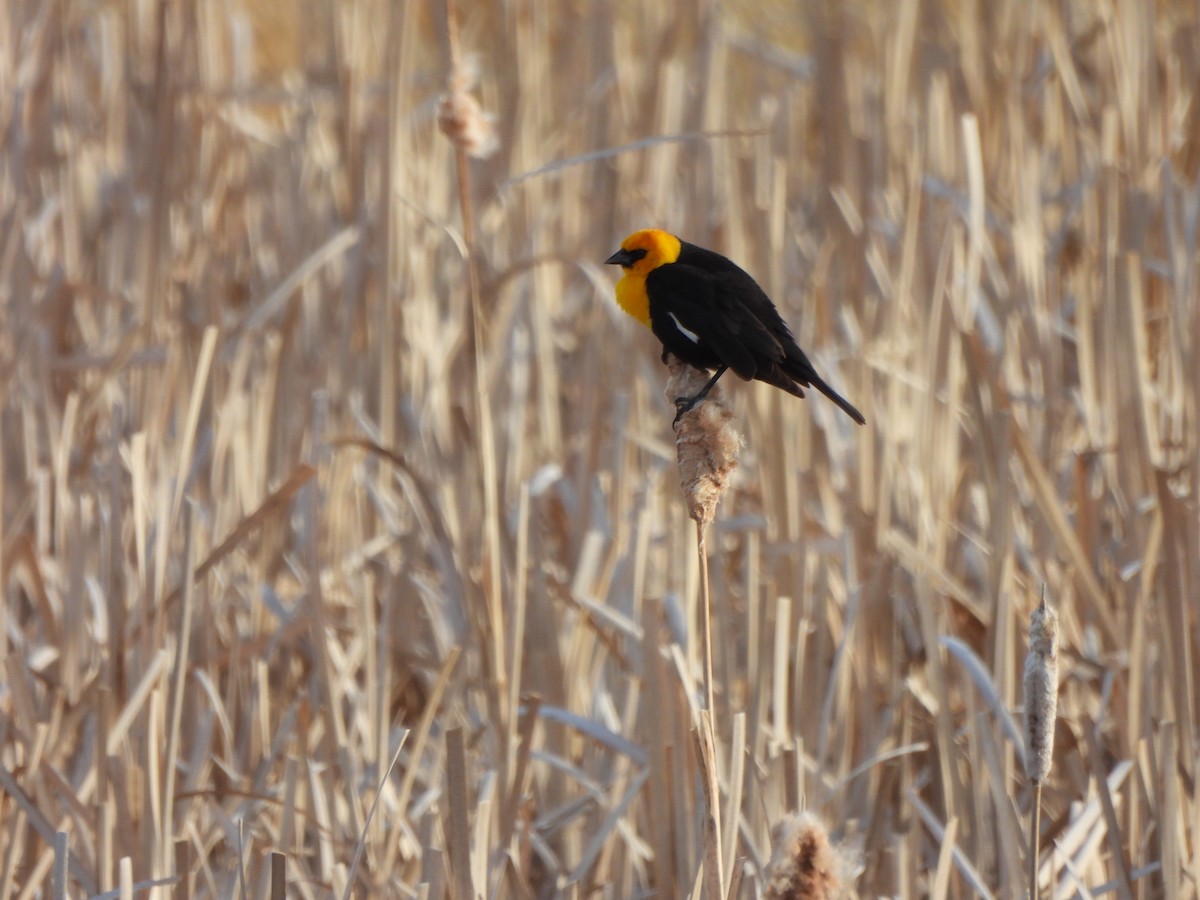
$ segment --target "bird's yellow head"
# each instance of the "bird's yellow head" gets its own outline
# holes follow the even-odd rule
[[[648,297],[645,280],[649,273],[660,266],[675,262],[681,253],[682,246],[680,240],[667,232],[657,229],[642,229],[628,236],[622,243],[620,249],[606,260],[606,264],[620,265],[625,273],[616,286],[616,297],[618,304],[624,311],[647,327],[651,325]]]
[[[630,234],[622,243],[620,249],[606,260],[606,264],[621,265],[627,274],[643,277],[659,266],[675,262],[679,257],[681,250],[681,242],[677,237],[659,229],[643,229]]]

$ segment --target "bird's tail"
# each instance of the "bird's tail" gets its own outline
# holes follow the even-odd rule
[[[859,425],[866,425],[866,420],[862,413],[821,378],[814,373],[808,377],[811,385],[833,402]]]

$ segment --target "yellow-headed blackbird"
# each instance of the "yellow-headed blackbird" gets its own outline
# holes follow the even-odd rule
[[[629,235],[605,264],[621,265],[625,273],[616,286],[617,302],[624,311],[651,329],[662,343],[664,362],[669,352],[693,367],[716,372],[697,396],[676,400],[677,418],[704,398],[726,370],[731,369],[743,380],[761,380],[803,398],[803,387],[817,388],[859,424],[865,424],[864,416],[819,376],[765,292],[750,275],[724,256],[691,244],[659,229],[644,229]]]

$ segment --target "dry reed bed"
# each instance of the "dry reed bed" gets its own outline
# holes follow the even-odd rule
[[[0,746],[0,895],[28,898],[50,889],[56,831],[69,834],[71,896],[114,889],[123,856],[136,883],[184,873],[197,896],[265,892],[272,849],[284,853],[291,895],[439,896],[442,891],[680,896],[698,887],[704,805],[694,726],[701,690],[694,535],[678,492],[659,365],[648,337],[620,320],[597,262],[632,228],[656,223],[729,253],[761,277],[818,361],[870,419],[856,430],[819,398],[801,403],[761,386],[727,385],[749,446],[709,536],[723,873],[740,897],[761,894],[774,826],[805,807],[862,861],[854,883],[862,896],[1019,892],[1029,797],[1013,745],[1026,620],[1042,584],[1061,615],[1059,744],[1045,788],[1043,882],[1061,896],[1106,885],[1124,896],[1197,895],[1196,688],[1198,281],[1200,19],[1186,3],[770,3],[758,5],[463,4],[462,44],[479,52],[480,98],[497,116],[498,152],[471,167],[483,296],[480,353],[473,347],[453,153],[434,126],[447,67],[440,5],[351,2],[44,4],[17,1],[0,10],[0,428],[3,434]],[[549,163],[656,136],[681,136],[512,181]],[[493,428],[481,434],[477,364]],[[495,503],[486,502],[484,459],[494,466]]]

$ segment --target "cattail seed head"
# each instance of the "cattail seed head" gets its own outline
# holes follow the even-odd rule
[[[769,900],[819,900],[847,896],[847,883],[855,867],[855,854],[833,845],[822,821],[807,810],[783,819],[772,831],[772,855],[765,872],[766,882],[764,896]]]
[[[438,109],[438,126],[445,136],[472,157],[484,158],[490,155],[498,146],[494,117],[484,113],[475,97],[470,92],[477,80],[476,68],[472,65],[464,65],[456,63],[452,67],[447,83],[447,93],[440,98]]]
[[[738,457],[743,441],[733,422],[733,414],[720,400],[719,387],[714,387],[705,399],[680,417],[675,429],[681,484],[690,515],[703,529],[713,520],[717,506],[738,463]],[[691,367],[671,355],[667,359],[669,376],[665,392],[672,404],[677,398],[696,396],[710,377],[705,372]]]
[[[1030,619],[1029,650],[1026,660],[1023,679],[1024,699],[1024,711],[1025,771],[1030,780],[1036,784],[1043,783],[1050,770],[1052,761],[1058,685],[1058,658],[1059,626],[1057,614],[1047,605],[1043,596],[1041,603],[1033,612]]]

